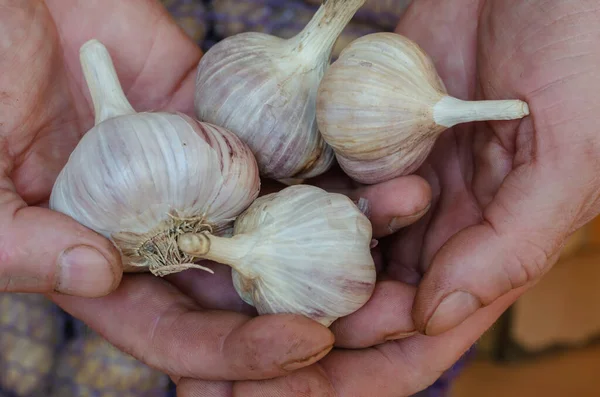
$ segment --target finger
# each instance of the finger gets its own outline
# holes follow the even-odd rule
[[[403,340],[392,342],[370,349],[354,352],[344,351],[336,352],[325,358],[320,363],[336,391],[338,397],[365,397],[369,396],[388,397],[409,396],[425,389],[432,384],[462,356],[518,297],[525,291],[519,290],[505,296],[493,305],[484,309],[461,326],[447,334],[434,337],[418,335]],[[374,387],[369,381],[376,377],[378,381]],[[365,369],[372,368],[371,372]]]
[[[416,288],[396,281],[388,280],[378,282],[371,298],[363,307],[356,312],[333,323],[330,329],[336,337],[336,347],[349,348],[363,348],[373,346],[391,340],[402,339],[414,334],[416,330],[412,320],[411,314]]]
[[[186,378],[184,378],[178,383],[176,391],[178,396],[183,397],[233,397],[233,382],[228,382],[208,381]]]
[[[432,59],[439,74],[451,95],[461,98],[467,98],[475,91],[475,81],[472,77],[477,72],[476,53],[475,49],[477,45],[476,35],[479,25],[474,22],[478,20],[482,0],[446,0],[442,2],[435,0],[421,0],[413,2],[401,19],[395,32],[405,35],[423,48]]]
[[[321,370],[319,366],[314,365],[294,372],[293,374],[287,376],[265,381],[258,381],[236,382],[233,386],[233,397],[286,397],[290,396],[315,397],[342,397],[342,395],[337,394],[326,374]],[[356,393],[346,397],[360,397]],[[384,397],[377,394],[369,394],[369,397],[373,396]]]
[[[413,224],[401,232],[390,237],[387,243],[387,253],[386,257],[387,263],[386,273],[393,279],[415,286],[419,283],[424,270],[420,265],[422,261],[424,248],[428,239],[426,233],[435,214],[437,217],[438,213],[437,207],[440,200],[441,190],[441,183],[437,174],[433,167],[426,161],[418,171],[419,175],[427,181],[431,189],[432,195],[430,207],[426,214]],[[433,233],[433,238],[438,238],[438,233]]]
[[[460,134],[455,127],[454,131],[449,131],[438,140],[439,146],[435,146],[431,156],[436,161],[429,170],[420,170],[430,183],[433,192],[432,209],[422,218],[425,222],[420,221],[404,234],[405,241],[398,241],[398,246],[394,248],[396,254],[400,253],[405,260],[401,263],[411,269],[416,269],[420,274],[424,274],[430,265],[434,255],[449,238],[465,228],[481,221],[481,208],[474,198],[469,186],[469,175],[474,167],[463,159],[472,157],[472,153],[464,152],[470,145],[457,143],[469,138],[469,134]]]
[[[419,176],[411,175],[390,180],[379,184],[361,187],[349,192],[348,196],[354,200],[365,198],[369,203],[369,215],[373,228],[374,238],[380,238],[390,235],[407,226],[414,223],[427,213],[431,200],[431,190],[427,182]]]
[[[338,193],[346,195],[356,202],[362,198],[368,200],[369,206],[368,215],[373,227],[374,238],[381,238],[394,233],[403,228],[416,222],[427,213],[431,202],[431,189],[426,180],[416,175],[411,175],[397,178],[378,184],[365,186],[354,182],[347,177],[338,166],[327,173],[311,180],[312,184],[333,193]]]
[[[8,178],[4,178],[0,183],[0,292],[48,292],[55,291],[65,294],[89,297],[96,297],[106,295],[115,289],[121,278],[119,255],[112,244],[107,240],[68,217],[44,208],[28,207],[16,193],[14,187]]]
[[[577,205],[569,192],[578,190],[576,186],[563,186],[557,191],[554,181],[559,171],[546,166],[530,166],[508,176],[492,203],[484,210],[482,223],[466,228],[450,239],[435,256],[419,287],[415,302],[414,317],[419,330],[429,335],[437,335],[458,325],[481,307],[488,305],[511,290],[535,283],[554,264],[567,237],[572,232],[578,214]]]
[[[241,298],[234,288],[231,273],[231,268],[228,266],[208,261],[203,261],[202,265],[212,270],[214,275],[202,270],[192,269],[164,277],[182,292],[191,298],[205,309],[214,310],[224,310],[233,311],[246,314],[252,316],[256,315],[256,309],[245,302]]]
[[[53,295],[52,299],[67,312],[80,319],[116,346],[143,362],[168,374],[210,380],[260,379],[282,375],[317,361],[329,351],[334,342],[333,334],[326,328],[302,316],[284,315],[270,315],[251,318],[240,313],[201,310],[192,300],[182,294],[166,281],[150,275],[140,274],[123,278],[121,285],[113,294],[99,299],[76,298]]]
[[[121,83],[128,99],[138,111],[150,109],[175,110],[189,114],[193,114],[193,101],[195,70],[203,52],[176,23],[162,4],[156,1],[127,1],[115,0],[93,1],[67,0],[45,0],[64,39],[61,43],[67,67],[81,87],[85,87],[83,76],[80,72],[79,49],[89,39],[95,38],[107,46],[112,56]],[[80,90],[87,95],[87,89]]]
[[[233,396],[256,397],[273,397],[294,396],[301,392],[303,397],[406,397],[422,391],[432,384],[448,369],[460,359],[463,355],[477,340],[519,296],[524,290],[515,291],[482,310],[459,327],[441,336],[433,337],[419,335],[367,349],[357,350],[334,350],[317,364],[304,368],[286,376],[269,380],[236,382],[233,388]]]

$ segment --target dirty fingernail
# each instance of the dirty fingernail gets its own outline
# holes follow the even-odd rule
[[[325,356],[332,350],[333,346],[327,346],[327,348],[314,355],[298,360],[291,361],[283,364],[282,367],[285,371],[294,371],[301,368],[305,367],[313,363],[318,361]]]
[[[425,335],[438,335],[459,325],[481,307],[481,301],[466,291],[456,291],[448,296],[441,302],[428,322],[425,329]]]
[[[58,278],[56,283],[55,290],[60,293],[84,297],[95,297],[104,295],[110,293],[115,281],[115,275],[111,265],[107,259],[97,250],[88,246],[77,246],[65,250],[60,256],[58,260]]]
[[[416,331],[399,331],[401,332],[392,333],[384,337],[385,342],[386,341],[391,341],[403,339],[414,335],[418,332]]]
[[[430,207],[428,204],[425,208],[414,214],[406,216],[399,216],[392,218],[388,226],[390,233],[394,233],[401,229],[410,225],[414,223],[418,220],[425,214],[426,214]]]

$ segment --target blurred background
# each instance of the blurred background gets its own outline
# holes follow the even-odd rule
[[[449,393],[451,397],[505,397],[509,396],[522,397],[531,396],[560,397],[567,396],[590,397],[600,395],[600,313],[600,219],[597,218],[573,235],[564,249],[560,260],[540,282],[520,298],[478,342],[476,352],[452,384]]]
[[[460,361],[419,397],[527,397],[531,396],[560,397],[571,395],[583,397],[600,395],[600,336],[600,218],[589,224],[572,236],[558,263],[540,283],[519,299]],[[0,294],[0,397],[118,397],[162,397],[174,395],[174,388],[168,377],[149,368],[113,347],[89,329],[40,296],[25,294]],[[318,7],[319,0],[161,0],[177,22],[200,47],[206,50],[225,37],[246,31],[259,31],[285,38],[291,37],[302,29]],[[346,29],[334,48],[334,59],[349,42],[362,35],[378,31],[392,31],[411,0],[367,0],[365,5]]]

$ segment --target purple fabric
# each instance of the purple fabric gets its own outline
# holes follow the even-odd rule
[[[162,397],[167,395],[169,379],[166,375],[152,369],[117,349],[89,329],[81,322],[73,318],[39,294],[18,294],[0,293],[0,397],[75,397],[84,396],[107,397],[111,396],[128,397]]]
[[[295,23],[292,17],[294,13],[303,12],[309,12],[314,13],[319,5],[309,3],[302,0],[240,0],[235,2],[236,6],[241,7],[248,5],[252,5],[257,9],[263,9],[264,11],[262,18],[256,20],[248,19],[242,16],[235,16],[232,8],[227,12],[217,12],[211,11],[207,13],[209,22],[233,20],[243,21],[248,30],[253,30],[258,27],[264,28],[268,31],[272,31],[272,26],[283,22],[291,24],[291,26],[300,28],[304,25]],[[379,30],[391,30],[396,26],[403,10],[408,6],[410,0],[367,0],[367,4],[357,12],[354,19],[379,28]],[[283,19],[273,18],[274,14],[283,10],[285,10]],[[184,2],[185,0],[174,1],[174,6],[177,7],[177,3]],[[369,3],[378,5],[378,7],[369,7]],[[211,3],[213,4],[219,0],[216,0]],[[187,0],[188,3],[194,0]]]
[[[205,2],[198,0],[162,0],[165,5],[176,19],[193,18],[200,24],[207,27],[202,35],[192,34],[191,36],[206,50],[226,36],[227,27],[235,24],[243,31],[259,31],[284,37],[289,37],[294,32],[299,32],[304,26],[307,20],[317,9],[318,5],[299,0],[209,0]],[[388,31],[394,29],[400,17],[410,0],[367,0],[366,5],[356,13],[353,24],[346,29],[345,33],[352,36],[366,34],[378,31]],[[281,31],[287,32],[282,36]]]

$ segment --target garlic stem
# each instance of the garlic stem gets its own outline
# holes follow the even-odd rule
[[[465,101],[449,96],[444,96],[433,108],[433,118],[436,124],[449,128],[461,123],[477,121],[496,120],[510,120],[519,119],[529,115],[529,108],[526,102],[519,100],[497,100]]]
[[[325,0],[305,27],[297,35],[290,39],[292,46],[296,51],[303,52],[305,51],[314,56],[316,62],[321,57],[325,55],[329,56],[337,39],[356,13],[364,4],[366,0]]]
[[[80,50],[80,60],[84,75],[91,97],[94,106],[95,116],[95,125],[114,117],[136,113],[124,94],[110,55],[106,47],[97,40],[93,39],[84,44]]]
[[[181,251],[188,255],[230,266],[245,277],[249,278],[253,278],[253,272],[245,267],[242,260],[252,248],[253,244],[253,240],[241,235],[230,237],[218,237],[204,231],[203,233],[190,233],[182,234],[178,239],[178,245]]]

